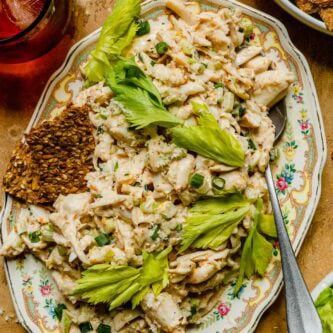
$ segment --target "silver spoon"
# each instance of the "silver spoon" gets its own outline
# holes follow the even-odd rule
[[[305,283],[297,263],[293,249],[284,223],[279,203],[275,189],[273,178],[270,166],[268,165],[265,174],[271,201],[275,220],[280,248],[281,257],[284,280],[285,288],[286,306],[288,330],[291,333],[322,333],[322,327],[320,319]],[[287,121],[286,104],[284,99],[270,110],[269,116],[275,126],[276,130],[274,144],[279,139],[283,132]]]

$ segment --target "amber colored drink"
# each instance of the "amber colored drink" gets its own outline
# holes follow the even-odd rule
[[[61,39],[65,32],[69,21],[69,17],[70,9],[69,0],[0,0],[0,63],[18,63],[30,60],[40,56],[48,51]]]

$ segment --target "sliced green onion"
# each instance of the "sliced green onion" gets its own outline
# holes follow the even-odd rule
[[[119,165],[118,161],[117,161],[114,166],[114,170],[115,172],[119,169]]]
[[[40,237],[42,241],[48,242],[52,242],[53,240],[53,234],[54,230],[52,225],[48,225],[47,227],[42,229],[41,233],[41,237]]]
[[[151,234],[151,238],[154,242],[158,237],[159,235],[160,225],[155,225],[153,229],[152,236]]]
[[[190,299],[191,309],[190,308],[191,316],[193,316],[197,313],[197,309],[199,305],[200,304],[198,299]]]
[[[82,333],[86,333],[94,330],[93,329],[93,328],[90,322],[84,322],[86,323],[81,323],[79,326],[80,332]]]
[[[191,313],[191,316],[194,316],[197,312],[197,306],[195,305],[191,305],[191,311],[190,309]]]
[[[242,18],[239,24],[242,29],[244,33],[245,37],[249,37],[253,32],[253,28],[254,28],[252,21],[248,18]]]
[[[154,191],[154,187],[153,183],[148,183],[150,184],[146,184],[144,185],[144,189],[146,192],[150,191]]]
[[[204,181],[204,176],[200,175],[202,174],[195,174],[193,175],[190,180],[190,186],[194,188],[200,188],[202,185]]]
[[[149,33],[150,31],[150,23],[147,21],[139,21],[138,28],[137,32],[136,33],[137,36],[142,36]]]
[[[104,324],[100,324],[97,329],[97,333],[111,333],[111,327],[108,325]]]
[[[239,113],[240,118],[241,117],[245,114],[246,110],[244,106],[242,105],[240,105],[238,109]]]
[[[71,319],[68,314],[66,310],[65,312],[64,310],[62,318],[61,323],[62,332],[65,333],[70,333],[70,331],[72,323]]]
[[[59,321],[61,321],[62,320],[63,310],[67,308],[65,304],[58,304],[54,309],[55,316],[56,316]]]
[[[192,58],[188,58],[188,63],[191,65],[195,64],[198,62]]]
[[[109,235],[103,233],[99,235],[100,236],[95,237],[95,240],[98,246],[100,247],[110,244],[110,239]]]
[[[248,140],[248,145],[250,149],[257,150],[257,146],[255,142],[256,141],[254,141],[251,139]]]
[[[222,83],[218,83],[214,84],[214,88],[216,89],[225,87],[224,86],[224,84]]]
[[[58,251],[61,256],[65,256],[67,253],[67,248],[63,246],[59,245],[57,246],[58,250]]]
[[[161,42],[156,45],[156,50],[158,54],[163,55],[168,51],[169,47],[169,45],[165,42]]]
[[[169,221],[173,218],[168,217],[166,214],[161,213],[161,215],[163,218],[164,219],[168,221]]]
[[[182,231],[183,227],[183,225],[182,224],[178,224],[176,227],[176,231],[178,232]]]
[[[214,188],[218,190],[223,190],[225,186],[225,180],[223,178],[219,177],[213,177],[212,182],[213,189]]]
[[[104,121],[105,120],[107,119],[109,115],[109,111],[108,111],[104,109],[100,109],[99,112],[100,119],[101,117]]]
[[[129,67],[126,71],[126,78],[139,78],[139,77],[141,74],[141,72],[139,68],[137,67],[131,66],[133,67]]]
[[[140,204],[140,208],[143,213],[149,214],[156,213],[159,207],[159,205],[158,203],[153,201],[147,200],[147,201]]]
[[[41,233],[40,231],[36,231],[31,233],[30,234],[29,232],[28,237],[31,243],[38,243],[40,241]]]
[[[104,132],[103,126],[98,126],[97,129],[96,134],[99,135],[103,134]]]

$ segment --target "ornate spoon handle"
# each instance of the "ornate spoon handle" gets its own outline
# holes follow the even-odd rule
[[[275,189],[270,166],[268,166],[265,173],[272,206],[279,240],[282,265],[286,295],[286,308],[288,329],[290,333],[322,333],[322,328],[321,322],[317,312],[298,266],[295,256],[283,219],[279,203]]]

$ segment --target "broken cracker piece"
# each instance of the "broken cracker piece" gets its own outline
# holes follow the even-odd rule
[[[52,120],[45,121],[35,128],[30,131],[25,137],[25,143],[19,143],[10,162],[3,180],[4,190],[15,197],[27,203],[39,205],[50,206],[57,198],[60,194],[64,195],[74,193],[83,192],[87,190],[87,185],[85,179],[87,173],[94,170],[92,159],[95,147],[94,132],[94,128],[89,118],[89,113],[91,110],[88,106],[76,107],[70,105],[57,117]]]
[[[296,0],[296,5],[303,11],[309,14],[312,14],[317,12],[318,10],[318,6],[313,3],[309,0]]]
[[[333,8],[325,8],[320,10],[319,13],[321,17],[325,23],[327,28],[329,31],[333,31]]]
[[[312,3],[320,7],[332,7],[333,5],[333,0],[311,0]]]

